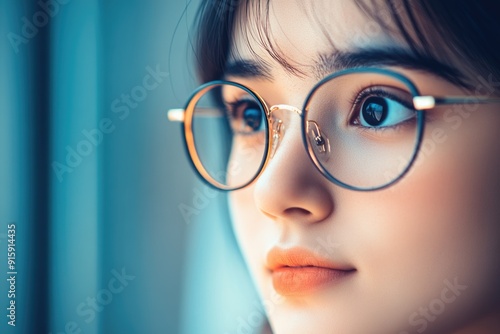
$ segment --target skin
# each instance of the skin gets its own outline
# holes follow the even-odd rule
[[[440,296],[446,281],[456,280],[467,288],[435,319],[427,323],[424,333],[497,333],[499,328],[499,291],[498,284],[500,244],[500,206],[496,203],[500,195],[500,162],[498,132],[500,117],[497,105],[476,105],[474,111],[449,112],[450,107],[440,107],[428,113],[423,150],[409,174],[390,188],[372,192],[361,192],[344,189],[328,181],[311,162],[303,145],[298,116],[290,117],[286,133],[273,157],[259,178],[248,187],[230,193],[230,204],[235,232],[253,278],[264,303],[274,333],[360,333],[416,333],[422,326],[410,323],[409,317]],[[392,36],[381,30],[370,34],[369,39],[352,39],[352,31],[362,31],[370,19],[350,1],[315,1],[313,6],[282,0],[271,1],[270,24],[273,39],[286,56],[307,72],[319,53],[328,53],[331,47],[329,37],[338,49],[344,50],[364,46],[363,41],[375,45],[404,45],[397,35]],[[267,253],[275,246],[286,248],[299,246],[329,259],[356,269],[355,273],[339,283],[329,284],[303,294],[290,296],[277,294],[272,283],[272,275],[265,265]],[[243,84],[258,92],[269,105],[284,104],[300,107],[318,78],[314,75],[295,75],[284,70],[255,39],[254,17],[244,15],[234,36],[233,54],[244,60],[254,59],[254,52],[269,64],[271,77],[227,76],[232,80]],[[408,76],[424,94],[441,95],[464,95],[462,89],[433,74],[394,66],[392,68]],[[314,8],[317,17],[313,21],[310,8]],[[322,26],[329,32],[326,38]]]

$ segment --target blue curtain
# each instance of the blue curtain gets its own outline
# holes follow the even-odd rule
[[[0,333],[236,333],[244,327],[257,334],[259,325],[242,324],[256,312],[262,312],[237,249],[228,220],[225,194],[205,197],[208,188],[194,178],[184,151],[179,125],[167,122],[166,110],[181,107],[197,83],[192,69],[191,28],[198,1],[36,0],[13,1],[0,0],[0,74],[0,240]],[[13,224],[15,228],[15,299],[6,295],[12,285],[4,278],[9,271],[7,252]],[[11,300],[16,302],[15,328],[8,324],[8,307]],[[185,215],[184,207],[196,208],[196,214]]]

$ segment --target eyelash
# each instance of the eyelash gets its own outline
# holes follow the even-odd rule
[[[360,109],[366,98],[373,96],[384,97],[392,100],[400,104],[409,109],[413,109],[413,106],[407,101],[405,101],[394,94],[392,94],[382,89],[373,87],[369,87],[356,94],[356,96],[350,99],[350,104],[354,107],[351,111],[351,115],[349,119],[350,124],[358,126],[364,130],[368,130],[368,128],[359,125]],[[400,126],[402,124],[398,124],[398,125],[390,127],[369,128],[370,131],[384,131],[390,129],[394,129]]]
[[[238,100],[231,102],[226,102],[225,104],[225,108],[227,112],[229,117],[233,117],[235,116],[234,113],[236,112],[237,108],[237,107],[246,102],[249,102],[244,100]]]
[[[359,93],[350,101],[353,106],[357,106],[358,105],[362,102],[368,97],[372,96],[376,96],[388,98],[401,104],[407,108],[409,109],[413,109],[413,108],[412,104],[407,101],[405,101],[398,97],[394,94],[388,93],[388,92],[384,90],[379,88],[370,87],[365,89]]]
[[[226,114],[230,122],[236,118],[240,116],[236,115],[237,112],[237,108],[245,104],[250,105],[248,104],[257,103],[252,99],[247,98],[244,98],[230,102],[225,102],[224,105],[226,112]],[[239,135],[245,137],[252,138],[259,134],[256,132],[254,132],[236,131]],[[256,137],[259,138],[261,137]]]
[[[351,116],[348,118],[350,125],[354,125],[364,130],[377,131],[385,131],[391,129],[396,129],[404,123],[390,127],[368,128],[361,126],[359,122],[361,104],[369,97],[374,96],[387,98],[400,104],[409,109],[413,109],[412,104],[399,97],[395,94],[392,94],[383,89],[374,87],[369,87],[361,91],[349,100],[350,104],[352,105]],[[225,107],[228,118],[233,119],[236,117],[237,108],[245,103],[249,104],[254,102],[253,100],[244,98],[230,102],[225,102]]]

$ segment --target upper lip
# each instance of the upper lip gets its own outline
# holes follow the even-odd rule
[[[317,267],[337,270],[350,271],[355,269],[348,265],[335,262],[332,261],[304,248],[298,247],[288,248],[286,249],[277,247],[273,247],[267,254],[267,268],[272,271],[285,267]]]

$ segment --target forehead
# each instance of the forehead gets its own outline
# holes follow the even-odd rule
[[[311,66],[316,66],[320,57],[329,55],[337,51],[350,50],[367,47],[380,47],[386,45],[393,45],[397,42],[382,29],[377,21],[368,15],[352,0],[307,0],[303,1],[293,0],[270,0],[269,2],[263,1],[250,1],[239,8],[232,38],[231,59],[254,59],[263,62],[272,69],[282,67],[284,60],[304,72],[308,72]]]

